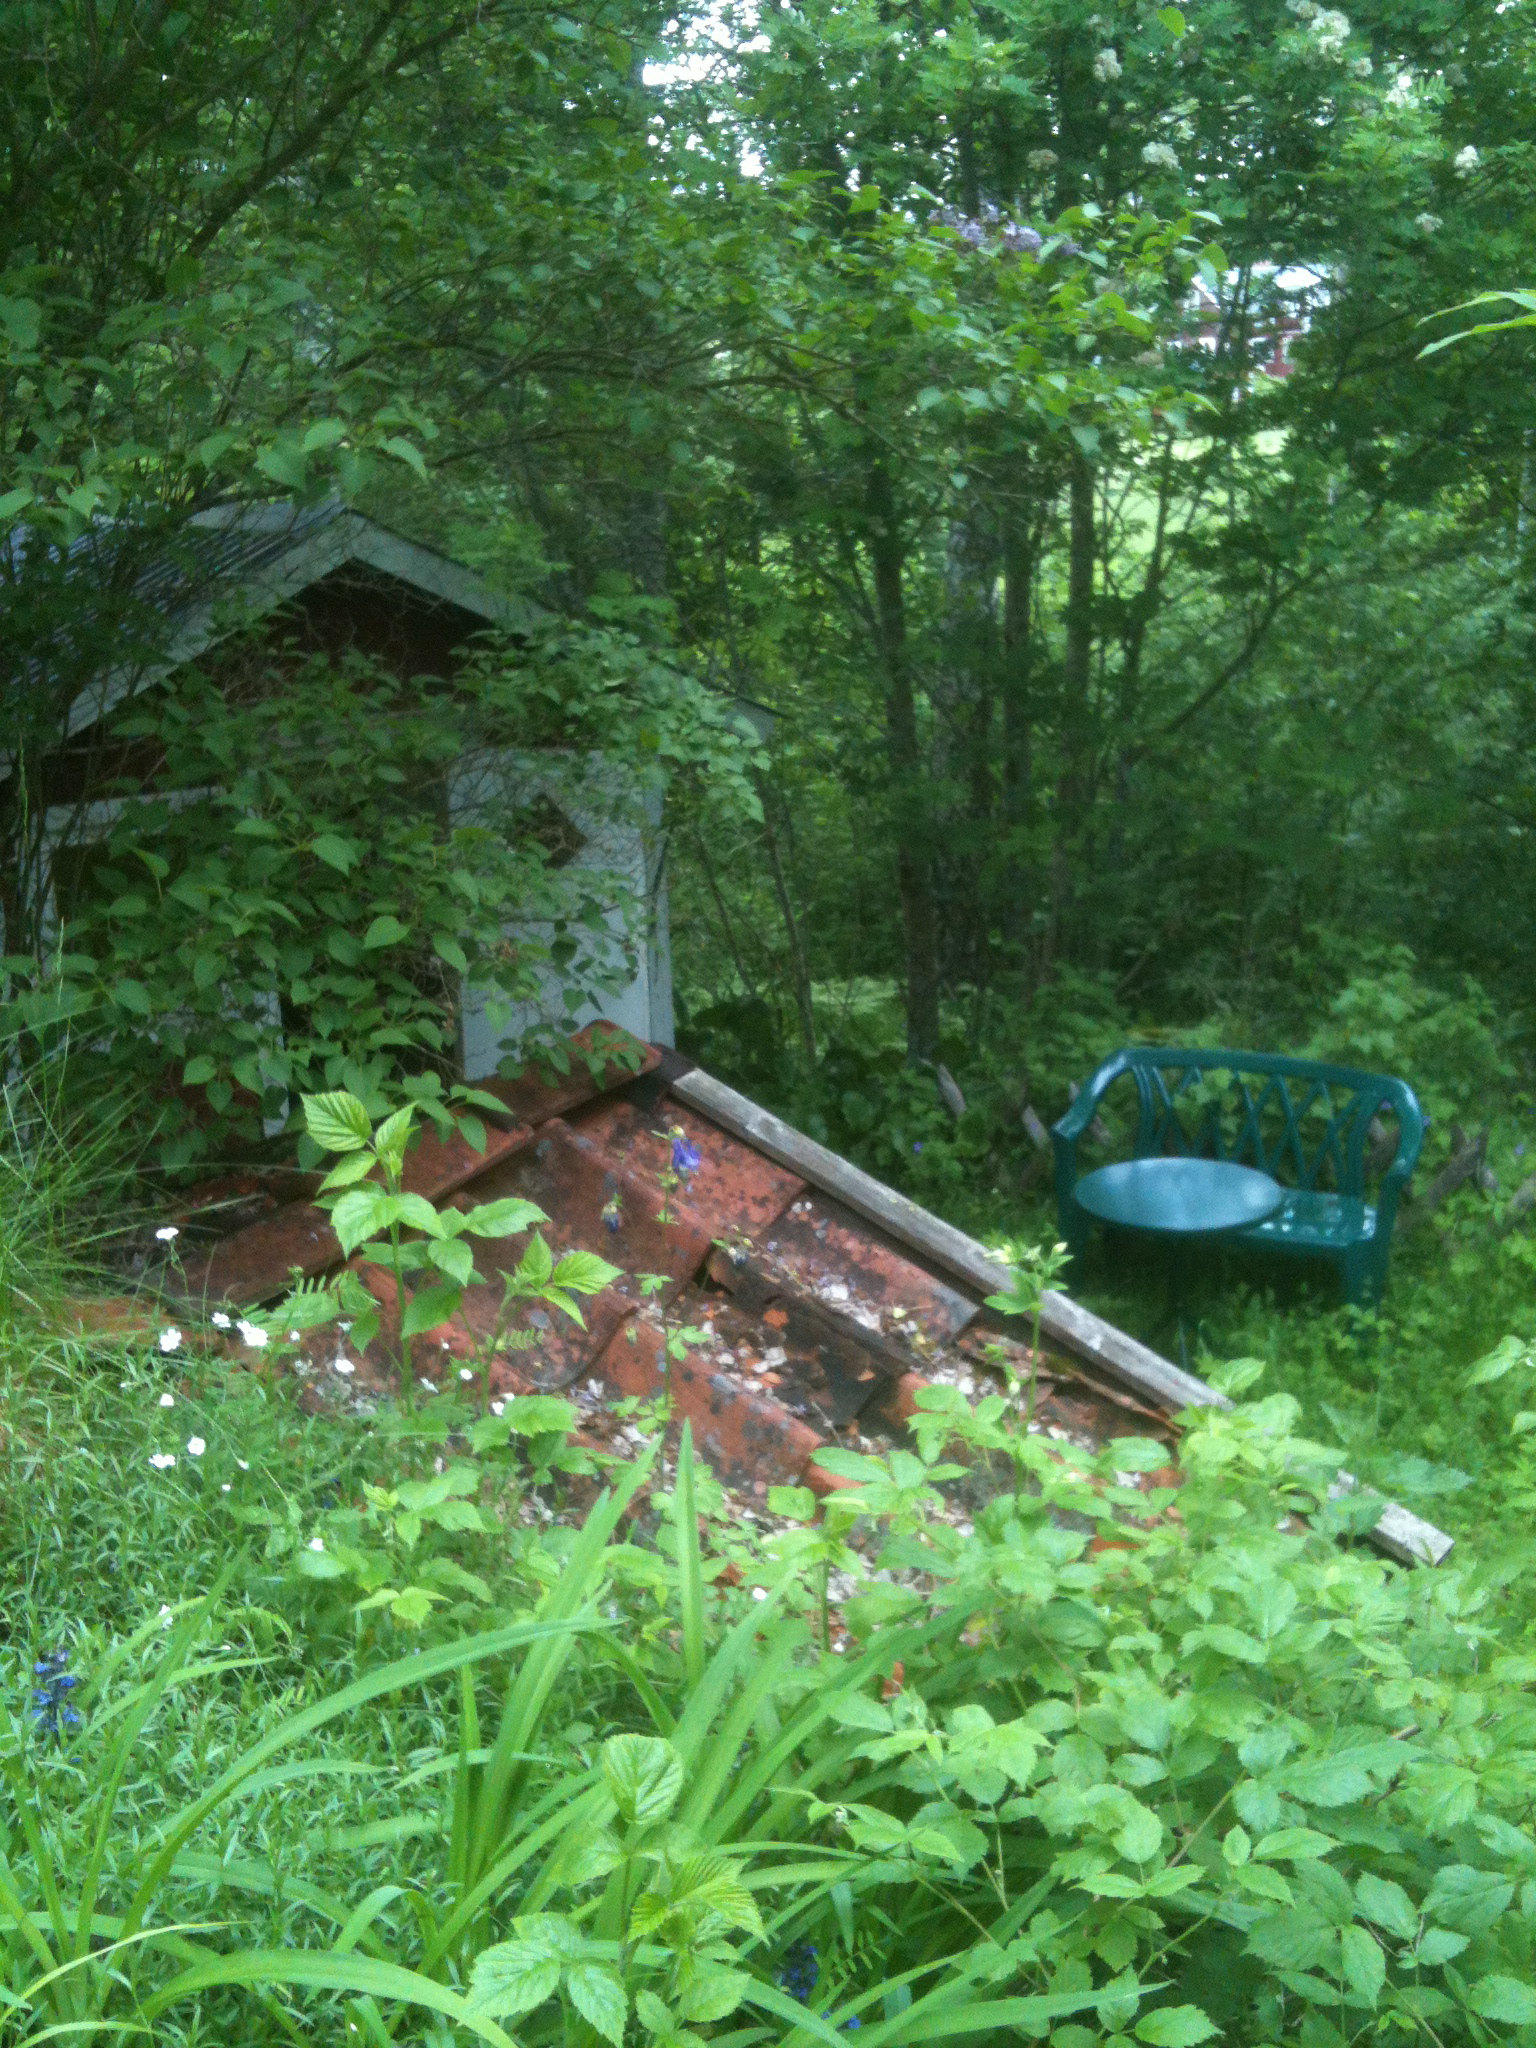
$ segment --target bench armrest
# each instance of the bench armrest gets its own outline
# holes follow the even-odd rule
[[[1399,1141],[1393,1160],[1382,1175],[1376,1203],[1378,1233],[1389,1238],[1393,1228],[1400,1197],[1417,1163],[1422,1146],[1424,1129],[1423,1115],[1414,1093],[1405,1083],[1396,1082],[1391,1095],[1384,1098],[1382,1106],[1390,1108],[1398,1117]]]
[[[1132,1066],[1125,1052],[1118,1052],[1102,1063],[1082,1088],[1068,1110],[1052,1127],[1051,1132],[1059,1180],[1063,1169],[1071,1169],[1075,1175],[1076,1145],[1096,1116],[1100,1102],[1111,1083]]]

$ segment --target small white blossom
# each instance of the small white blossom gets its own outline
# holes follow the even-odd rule
[[[248,1346],[254,1348],[264,1347],[269,1341],[269,1333],[262,1327],[242,1318],[237,1323],[236,1327],[243,1342]]]
[[[227,1330],[232,1326],[230,1316],[222,1311],[214,1311],[211,1317],[212,1325],[222,1330]]]
[[[177,1463],[177,1458],[175,1454],[160,1452],[150,1454],[149,1461],[152,1467],[157,1470],[166,1470],[174,1467]]]
[[[1141,152],[1141,160],[1150,167],[1166,169],[1177,172],[1179,168],[1179,160],[1176,152],[1167,142],[1151,141],[1144,145]]]
[[[474,1372],[468,1368],[461,1368],[459,1374],[459,1378],[461,1382],[470,1382],[474,1380],[475,1376]]]
[[[1374,69],[1373,60],[1368,56],[1360,56],[1351,61],[1350,70],[1355,77],[1362,79],[1370,78]]]
[[[752,1589],[752,1597],[757,1601],[761,1601],[767,1599],[767,1592],[765,1588],[757,1587]]]
[[[491,1411],[493,1415],[500,1416],[504,1411],[505,1404],[504,1400],[496,1400],[491,1403]]]
[[[172,1326],[160,1331],[158,1339],[159,1348],[163,1354],[170,1355],[180,1348],[183,1340],[182,1333],[178,1328]]]
[[[288,1334],[288,1342],[297,1343],[300,1339],[300,1332],[297,1330],[291,1330]]]
[[[249,1465],[247,1461],[237,1458],[236,1463],[239,1469],[245,1471],[249,1471]]]
[[[173,1242],[180,1234],[179,1227],[172,1225],[166,1225],[156,1229],[154,1235],[158,1241],[169,1244]]]
[[[419,1384],[428,1392],[434,1394],[438,1390],[437,1384],[424,1376],[419,1378]]]
[[[1351,27],[1348,17],[1338,10],[1319,8],[1311,19],[1310,30],[1319,54],[1332,55],[1341,52],[1350,37]]]
[[[162,1603],[157,1616],[163,1627],[170,1627],[174,1618],[173,1609],[167,1604]]]
[[[199,1436],[194,1435],[187,1440],[186,1449],[188,1454],[194,1457],[201,1457],[206,1449],[206,1441]]]
[[[228,1493],[232,1490],[231,1485],[228,1481],[221,1484],[221,1492]]]
[[[1477,171],[1481,163],[1480,151],[1473,145],[1468,144],[1457,153],[1453,161],[1454,170],[1459,177],[1469,178]]]
[[[159,1395],[158,1406],[165,1410],[175,1406],[175,1397],[171,1392],[167,1391]]]
[[[1442,218],[1431,212],[1422,212],[1415,217],[1414,225],[1422,234],[1431,235],[1439,231],[1443,224]]]
[[[311,1552],[324,1553],[325,1545],[323,1538],[316,1536],[310,1540],[307,1547]]]
[[[1098,52],[1093,62],[1093,74],[1096,80],[1102,83],[1109,83],[1119,79],[1123,68],[1115,48],[1107,47]]]
[[[355,1371],[355,1365],[353,1361],[343,1355],[339,1355],[333,1362],[332,1369],[338,1374],[344,1377],[350,1377]]]

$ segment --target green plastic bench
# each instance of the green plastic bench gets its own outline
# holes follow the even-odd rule
[[[1379,1302],[1384,1288],[1398,1201],[1421,1152],[1424,1120],[1413,1090],[1401,1079],[1296,1058],[1234,1051],[1125,1048],[1103,1062],[1053,1129],[1059,1229],[1075,1259],[1085,1250],[1092,1220],[1073,1195],[1079,1177],[1077,1147],[1111,1089],[1128,1077],[1138,1098],[1132,1157],[1180,1156],[1225,1159],[1259,1168],[1286,1187],[1285,1201],[1273,1216],[1235,1234],[1236,1240],[1282,1254],[1330,1261],[1340,1273],[1346,1301]]]

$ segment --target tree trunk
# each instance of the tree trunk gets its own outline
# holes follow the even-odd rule
[[[763,813],[764,842],[776,895],[784,925],[789,950],[791,973],[803,1049],[809,1064],[813,1069],[818,1058],[811,978],[803,936],[794,910],[771,816],[770,793],[764,778],[758,775],[756,782]]]
[[[892,825],[896,846],[898,888],[902,913],[909,1060],[931,1060],[938,1054],[939,1002],[936,913],[927,821],[927,790],[922,771],[915,696],[906,645],[904,601],[904,542],[888,469],[877,456],[870,469],[867,490],[867,531],[874,585],[876,626],[884,685]]]
[[[1032,907],[1027,845],[1033,764],[1032,695],[1032,614],[1035,561],[1034,537],[1025,526],[1010,523],[1003,540],[1004,600],[1002,635],[1002,750],[999,812],[1004,845],[1002,928],[1012,942],[1022,943],[1029,929]]]
[[[1076,859],[1091,799],[1091,745],[1090,688],[1093,641],[1093,607],[1096,537],[1094,472],[1080,451],[1073,456],[1069,480],[1068,584],[1061,700],[1061,761],[1056,794],[1056,815],[1052,851],[1050,945],[1052,956],[1063,948],[1072,909]]]

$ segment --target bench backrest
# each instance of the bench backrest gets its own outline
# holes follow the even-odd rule
[[[1422,1146],[1423,1117],[1412,1089],[1398,1078],[1285,1056],[1220,1050],[1139,1047],[1123,1049],[1099,1068],[1072,1108],[1072,1122],[1083,1112],[1084,1124],[1111,1085],[1126,1074],[1134,1080],[1140,1106],[1133,1147],[1136,1157],[1176,1155],[1227,1159],[1258,1167],[1288,1187],[1361,1197],[1378,1174],[1394,1193],[1408,1179]],[[1395,1149],[1389,1131],[1371,1134],[1372,1120],[1379,1116],[1397,1126]]]

